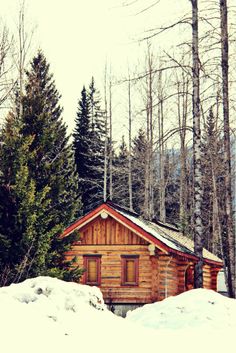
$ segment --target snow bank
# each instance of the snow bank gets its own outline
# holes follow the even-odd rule
[[[97,287],[93,287],[72,282],[65,282],[56,278],[44,277],[36,277],[38,278],[29,279],[19,284],[13,284],[8,287],[0,288],[0,298],[3,299],[7,296],[21,303],[23,303],[36,306],[49,307],[53,310],[58,312],[63,310],[77,312],[83,309],[84,305],[89,305],[99,310],[106,310],[101,291]]]
[[[63,353],[68,352],[85,353],[142,353],[149,350],[155,353],[162,351],[166,353],[187,353],[191,349],[191,353],[208,352],[221,353],[226,349],[226,343],[232,346],[234,345],[235,326],[235,301],[222,297],[211,291],[199,290],[191,291],[156,304],[147,305],[130,313],[127,320],[116,316],[107,310],[104,304],[99,288],[70,283],[47,277],[38,277],[16,285],[0,288],[0,345],[1,353]],[[218,328],[220,320],[222,328]]]
[[[127,320],[138,323],[146,327],[157,329],[182,329],[186,328],[190,329],[203,328],[219,329],[226,328],[236,328],[236,300],[225,297],[211,290],[201,289],[194,289],[174,297],[170,297],[160,302],[152,304],[148,304],[131,312],[127,313]]]
[[[54,278],[44,277],[36,277],[38,278],[29,279],[19,284],[13,284],[7,287],[0,288],[0,336],[1,346],[6,349],[2,353],[25,352],[39,352],[43,350],[45,353],[57,351],[62,352],[67,348],[68,342],[68,337],[76,321],[80,323],[93,317],[95,312],[102,312],[107,310],[103,300],[101,292],[98,288],[69,282],[65,282]],[[77,331],[77,337],[79,332],[79,327]]]

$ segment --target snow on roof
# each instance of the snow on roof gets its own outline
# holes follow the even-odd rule
[[[162,224],[158,224],[144,219],[134,212],[130,212],[124,208],[111,203],[108,205],[115,210],[123,216],[138,226],[172,249],[175,250],[192,255],[194,255],[194,243],[191,239],[184,235],[176,228],[168,225]],[[223,262],[220,258],[208,251],[209,250],[203,249],[203,257],[206,259],[218,262]]]

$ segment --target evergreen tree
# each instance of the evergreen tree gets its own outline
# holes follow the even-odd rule
[[[79,105],[77,115],[75,121],[75,129],[73,135],[73,146],[75,157],[76,169],[79,179],[79,192],[81,195],[81,199],[84,211],[91,198],[91,188],[92,186],[90,181],[92,176],[90,175],[91,171],[91,162],[90,135],[91,131],[90,114],[90,109],[87,94],[85,87],[83,87],[81,94],[81,98],[79,101]]]
[[[173,150],[166,150],[165,153],[164,168],[164,172],[166,183],[165,201],[166,211],[166,221],[173,224],[177,224],[179,221],[179,192],[178,194],[179,188],[179,173],[178,169],[179,165],[179,151]]]
[[[142,215],[145,215],[144,203],[145,177],[145,165],[146,161],[147,143],[145,132],[141,128],[138,133],[137,137],[134,138],[133,143],[133,147],[132,151],[133,157],[133,175],[135,176],[133,180],[133,207],[136,212]]]
[[[104,114],[100,107],[100,101],[99,94],[95,87],[93,78],[88,91],[83,87],[78,105],[77,115],[75,121],[75,129],[73,135],[73,147],[75,154],[76,167],[79,179],[79,187],[82,199],[83,211],[85,213],[95,206],[98,201],[102,200],[103,194],[104,154],[105,135],[104,120]]]
[[[114,202],[126,207],[129,207],[129,200],[128,179],[128,151],[127,146],[124,139],[124,136],[122,136],[122,141],[119,150],[118,154],[119,155],[114,158],[114,165],[113,186],[113,194],[114,192],[113,198]]]
[[[100,103],[100,95],[95,86],[94,78],[93,77],[89,86],[88,95],[89,104],[90,108],[91,122],[90,142],[91,160],[92,160],[91,167],[91,173],[93,182],[93,186],[92,188],[93,192],[92,203],[94,204],[97,202],[102,200],[103,196],[103,189],[104,167],[105,141],[105,121],[104,112],[101,108]]]
[[[23,139],[19,127],[19,122],[10,114],[3,129],[1,136],[3,144],[0,155],[1,161],[0,195],[1,199],[0,210],[0,216],[1,220],[0,225],[0,250],[1,248],[0,259],[1,275],[0,284],[6,284],[12,282],[17,282],[26,276],[29,272],[31,268],[37,266],[34,262],[35,258],[35,249],[37,234],[37,223],[40,222],[41,211],[48,206],[46,196],[49,190],[47,186],[40,192],[36,192],[35,182],[29,175],[28,159],[31,154],[29,148],[34,138],[30,137]]]
[[[82,272],[76,268],[68,272],[68,264],[63,263],[63,255],[75,238],[74,235],[60,240],[59,235],[63,230],[74,218],[75,211],[77,212],[80,205],[78,197],[77,186],[72,150],[69,144],[65,126],[62,121],[61,114],[62,110],[59,104],[59,96],[52,77],[49,72],[49,67],[43,55],[40,51],[31,64],[31,69],[27,74],[26,92],[22,102],[22,116],[17,116],[18,108],[10,117],[2,134],[3,147],[1,151],[1,158],[3,162],[1,166],[1,193],[4,193],[9,205],[7,210],[2,202],[0,215],[2,219],[8,214],[7,222],[1,228],[1,237],[2,241],[8,249],[8,257],[0,266],[5,270],[11,268],[12,275],[8,275],[6,282],[18,281],[27,277],[46,274],[64,278],[78,278]]]
[[[0,164],[1,171],[0,174],[0,274],[0,285],[4,285],[11,282],[16,277],[17,273],[15,267],[20,264],[23,252],[20,248],[20,243],[22,238],[21,231],[18,226],[17,217],[17,192],[21,191],[19,185],[17,185],[17,180],[16,175],[22,174],[22,171],[25,167],[23,159],[24,155],[28,153],[28,143],[22,144],[19,137],[19,125],[12,114],[9,114],[3,127],[1,133]],[[21,181],[21,186],[26,181],[24,177]],[[27,174],[27,170],[25,170],[25,175]]]

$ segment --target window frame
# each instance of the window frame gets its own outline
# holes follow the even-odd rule
[[[122,286],[131,287],[138,286],[139,284],[139,255],[121,255],[121,284]],[[135,271],[135,281],[133,282],[128,282],[126,281],[127,273],[127,261],[130,261],[128,260],[132,260],[134,261]]]
[[[83,265],[85,270],[84,275],[84,284],[91,285],[101,286],[101,259],[102,255],[94,254],[86,254],[84,255],[83,256]],[[88,261],[92,259],[92,260],[96,260],[97,266],[97,281],[88,281]]]

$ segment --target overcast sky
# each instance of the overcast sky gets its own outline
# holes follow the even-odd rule
[[[126,0],[134,4],[127,6],[121,6],[126,2],[123,0],[25,0],[26,8],[26,22],[28,30],[35,28],[32,48],[36,50],[39,46],[44,52],[49,63],[56,82],[56,86],[62,95],[62,104],[64,108],[64,118],[71,130],[73,125],[77,107],[77,103],[83,84],[88,85],[93,75],[98,86],[102,91],[102,80],[106,60],[112,64],[112,69],[115,75],[124,76],[128,61],[130,66],[134,65],[140,53],[140,46],[135,39],[143,37],[146,30],[159,26],[164,23],[169,23],[189,10],[189,1],[183,0],[160,0],[160,3],[146,11],[142,11],[156,2],[155,0]],[[19,0],[0,0],[2,18],[12,29],[16,24],[19,5]],[[164,46],[176,40],[179,33],[175,31],[163,38],[156,40],[160,46]]]

